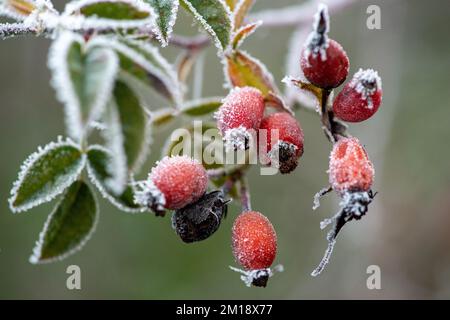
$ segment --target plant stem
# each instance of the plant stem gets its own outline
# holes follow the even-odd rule
[[[251,211],[252,210],[251,206],[251,202],[249,189],[248,182],[246,176],[241,176],[240,181],[240,197],[242,209],[243,212]]]

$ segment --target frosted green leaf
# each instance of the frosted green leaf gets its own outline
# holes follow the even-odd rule
[[[83,47],[83,39],[79,36],[69,32],[64,32],[55,41],[50,50],[49,57],[49,66],[52,72],[52,84],[56,91],[59,99],[65,106],[66,121],[70,136],[79,141],[86,134],[90,124],[98,119],[110,98],[113,85],[119,65],[117,56],[114,51],[108,48],[95,47],[89,48],[85,51]]]
[[[150,126],[147,119],[147,115],[140,103],[139,99],[130,87],[123,81],[117,79],[113,93],[113,99],[107,109],[105,117],[106,130],[102,131],[106,141],[108,149],[114,154],[109,164],[112,177],[106,181],[109,189],[116,195],[122,194],[126,188],[129,172],[134,172],[138,170],[146,158],[149,149],[150,141]]]
[[[112,156],[109,150],[99,145],[94,145],[89,147],[87,154],[88,158],[87,167],[90,180],[98,189],[104,198],[105,198],[111,203],[122,211],[131,212],[141,212],[146,210],[142,208],[134,203],[133,198],[133,190],[128,184],[125,189],[121,194],[117,195],[108,187],[108,180],[112,178],[114,174],[109,170],[111,169],[109,165],[111,162]]]
[[[179,4],[179,0],[145,0],[152,6],[157,16],[155,30],[158,38],[162,45],[165,46],[168,44],[169,38],[173,30],[173,27],[176,21]]]
[[[9,201],[10,207],[13,212],[19,212],[28,210],[40,204],[50,201],[60,194],[78,178],[86,162],[86,157],[74,143],[70,140],[64,141],[58,138],[58,142],[52,142],[48,144],[43,148],[39,148],[37,152],[31,154],[21,167],[17,181],[14,183]]]
[[[208,97],[210,98],[205,98],[194,100],[188,102],[183,105],[180,111],[184,114],[191,116],[201,116],[209,114],[215,112],[222,104],[223,97]]]
[[[199,21],[202,26],[213,38],[218,48],[223,51],[227,48],[230,42],[231,33],[233,29],[233,23],[231,18],[232,14],[227,4],[222,0],[181,0],[181,4]]]
[[[50,262],[64,259],[80,249],[88,240],[94,231],[98,218],[98,205],[94,196],[88,185],[82,181],[75,181],[67,190],[60,201],[49,216],[39,237],[30,260],[33,264]]]
[[[172,108],[163,108],[150,113],[151,114],[151,122],[152,126],[157,127],[167,124],[176,118],[177,114],[177,110],[176,110]]]
[[[154,24],[155,14],[152,7],[147,3],[141,0],[80,0],[69,2],[66,6],[62,16],[63,18],[61,22],[64,27],[73,30],[85,30],[90,28],[97,29],[126,29],[149,26]]]
[[[160,94],[177,105],[181,102],[182,88],[178,80],[177,75],[171,64],[160,54],[158,49],[150,44],[142,41],[126,39],[117,40],[112,38],[104,37],[98,37],[92,40],[91,46],[107,46],[113,49],[118,53],[120,61],[120,66],[121,70],[135,77],[149,87],[154,89],[156,93]]]

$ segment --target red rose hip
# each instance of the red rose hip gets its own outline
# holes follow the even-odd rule
[[[140,190],[135,192],[135,202],[153,209],[157,213],[163,211],[163,208],[173,210],[180,209],[197,200],[206,192],[208,180],[206,171],[202,165],[196,160],[185,156],[173,156],[171,157],[165,157],[157,163],[157,164],[151,171],[147,180],[138,183]]]
[[[265,287],[268,279],[272,274],[270,268],[275,258],[277,250],[277,240],[275,231],[271,223],[265,216],[258,212],[254,211],[247,211],[239,215],[235,221],[232,230],[232,245],[234,257],[238,263],[244,267],[245,271],[241,271],[234,268],[232,269],[244,273],[243,279],[249,287],[251,283],[256,286],[260,286]]]
[[[259,132],[259,139],[263,133],[266,135],[266,139],[259,142],[267,144],[266,149],[268,160],[272,166],[276,167],[284,174],[292,171],[298,166],[298,160],[303,154],[304,135],[299,123],[293,116],[285,112],[278,112],[267,116],[262,120]]]
[[[216,113],[215,116],[218,128],[224,138],[225,144],[228,149],[244,149],[248,148],[248,142],[251,137],[251,130],[257,130],[259,126],[264,113],[265,104],[263,95],[259,90],[251,87],[243,87],[233,89],[224,100],[222,105]]]
[[[321,5],[316,16],[313,26],[313,30],[310,34],[305,44],[301,55],[300,62],[301,68],[306,79],[318,87],[325,89],[332,89],[337,87],[344,82],[348,74],[349,68],[349,60],[346,53],[340,44],[333,40],[328,38],[329,24],[329,17],[326,5]]]
[[[336,143],[330,155],[329,170],[329,181],[334,190],[339,193],[342,194],[346,192],[362,192],[369,191],[372,185],[374,176],[374,168],[364,148],[356,138],[343,138]]]
[[[377,72],[372,69],[368,69],[364,70],[360,69],[353,77],[351,81],[345,86],[342,91],[338,94],[333,103],[333,110],[336,116],[342,120],[349,122],[360,122],[366,120],[376,113],[382,101],[382,89],[381,80]]]

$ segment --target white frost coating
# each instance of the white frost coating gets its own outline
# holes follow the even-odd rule
[[[80,250],[87,243],[94,233],[97,227],[99,219],[99,205],[94,193],[93,193],[91,189],[91,193],[94,199],[95,204],[96,208],[96,213],[94,222],[92,227],[88,234],[87,234],[77,246],[68,251],[63,254],[53,258],[42,260],[40,259],[42,252],[43,243],[45,239],[45,235],[49,227],[51,221],[58,208],[59,204],[55,206],[55,207],[51,214],[48,216],[43,228],[39,236],[39,240],[37,241],[30,257],[29,262],[33,264],[42,264],[49,263],[62,260],[66,258]],[[61,198],[61,203],[63,200]]]
[[[69,139],[64,139],[60,136],[58,136],[57,142],[51,142],[43,147],[38,147],[38,150],[28,157],[21,166],[17,179],[14,183],[10,193],[10,197],[8,200],[11,211],[15,213],[26,211],[43,203],[49,202],[59,195],[77,179],[85,165],[86,161],[86,154],[81,154],[81,160],[79,166],[75,172],[62,183],[53,191],[38,199],[25,205],[14,207],[13,204],[17,197],[17,193],[24,180],[29,173],[34,164],[43,156],[52,151],[60,147],[69,146],[79,149],[81,147]]]
[[[118,195],[122,194],[126,187],[128,174],[127,159],[124,147],[124,138],[120,118],[115,101],[112,100],[108,106],[106,116],[107,130],[101,132],[111,152],[114,156],[109,164],[108,169],[113,178],[108,179],[104,182],[107,186],[114,194]]]
[[[244,34],[238,41],[234,46],[237,48],[241,46],[241,45],[245,40],[246,39],[255,32],[256,29],[264,23],[262,22],[264,21],[260,20],[254,23],[240,27],[239,29],[234,32],[233,33],[232,38],[234,39],[246,29],[250,28],[250,31]]]
[[[161,55],[159,49],[147,42],[136,40],[131,39],[127,39],[127,41],[150,55],[162,68],[167,75],[171,82],[168,86],[168,89],[171,91],[177,105],[181,104],[183,92],[183,89],[180,84],[178,77],[177,72],[173,66],[165,57]]]
[[[320,3],[318,9],[314,17],[313,27],[313,31],[309,34],[304,46],[304,55],[305,59],[309,62],[310,55],[315,58],[319,55],[322,61],[326,61],[327,57],[326,55],[326,51],[329,45],[328,33],[329,31],[329,22],[330,20],[328,12],[328,7],[324,4]],[[318,30],[321,28],[320,24],[322,16],[325,23],[325,30]]]
[[[125,212],[134,213],[139,213],[147,211],[147,208],[143,207],[144,208],[132,208],[125,206],[121,203],[107,191],[101,182],[97,179],[94,168],[90,164],[87,160],[87,168],[88,176],[93,185],[98,189],[103,198],[107,199],[108,201],[119,209]],[[91,145],[87,150],[99,150],[106,153],[112,157],[111,152],[106,148],[100,145]]]
[[[360,93],[363,100],[367,100],[368,102],[367,108],[372,109],[373,107],[373,102],[371,96],[378,90],[382,90],[382,83],[381,79],[378,74],[378,72],[372,69],[368,69],[364,70],[361,67],[355,74],[350,82],[350,86],[354,88],[359,93]]]
[[[107,49],[103,49],[102,54],[105,54],[105,59],[108,63],[104,71],[104,79],[98,88],[96,97],[89,109],[91,110],[85,124],[82,118],[80,100],[77,95],[70,76],[69,68],[67,62],[67,54],[73,42],[77,42],[81,45],[83,42],[81,36],[68,32],[62,32],[50,49],[48,63],[49,67],[52,71],[52,78],[51,83],[55,89],[59,100],[65,105],[66,122],[71,136],[76,139],[80,139],[85,130],[85,125],[89,126],[92,121],[96,121],[103,111],[110,97],[116,74],[119,68],[118,56],[111,50]]]
[[[134,192],[134,202],[139,205],[158,211],[163,211],[166,203],[166,200],[164,195],[159,189],[152,181],[150,173],[146,180],[145,180],[132,183],[133,188]]]
[[[239,127],[226,130],[223,137],[225,147],[227,151],[241,150],[245,150],[251,138],[251,134],[249,133],[248,129],[242,126],[239,126]]]
[[[48,66],[52,73],[51,84],[55,89],[58,100],[64,104],[66,126],[67,126],[69,135],[76,140],[79,141],[82,135],[83,129],[81,111],[79,107],[79,100],[77,96],[71,79],[67,62],[67,56],[71,45],[75,42],[81,44],[83,43],[83,39],[81,36],[68,31],[61,32],[57,39],[52,44],[49,50],[48,62]]]
[[[155,26],[153,30],[153,31],[156,35],[157,38],[160,42],[162,47],[166,47],[168,45],[170,37],[173,31],[173,28],[176,22],[179,5],[179,0],[173,0],[175,1],[168,0],[174,4],[171,10],[170,15],[169,21],[166,27],[167,27],[166,34],[167,38],[164,37],[161,28],[158,23],[159,22],[155,22]],[[163,1],[165,0],[160,0]]]
[[[118,29],[126,29],[139,27],[147,25],[154,25],[156,15],[152,7],[148,4],[141,0],[81,0],[77,1],[69,2],[66,6],[60,18],[60,24],[65,28],[72,30],[78,30],[91,28],[96,29],[100,28],[101,29],[109,28]],[[101,2],[116,3],[123,3],[128,4],[140,11],[149,13],[148,17],[143,19],[127,20],[122,20],[93,17],[85,17],[77,14],[82,7],[97,3],[103,3]]]
[[[217,49],[219,49],[218,53],[219,57],[223,56],[223,52],[225,52],[227,48],[223,47],[216,33],[203,17],[199,13],[190,2],[189,0],[180,0],[186,5],[189,10],[199,22],[204,29],[213,37],[214,43]],[[234,29],[233,14],[227,4],[222,0],[215,0],[220,3],[227,14],[232,31]],[[229,44],[231,39],[228,39]],[[229,35],[231,38],[231,31]]]
[[[126,45],[110,37],[105,37],[99,36],[90,41],[89,46],[104,46],[109,47],[126,56],[144,69],[149,73],[152,74],[164,83],[165,87],[170,91],[174,98],[177,105],[181,103],[181,89],[178,82],[176,73],[165,58],[159,53],[158,49],[148,44],[143,44],[142,42],[129,40],[132,44],[139,46],[139,48],[148,52],[163,68],[164,72],[149,61],[140,53]]]
[[[342,199],[339,204],[343,208],[344,208],[354,216],[360,217],[366,213],[367,209],[367,204],[371,202],[373,197],[372,198],[368,192],[345,192],[342,197]]]
[[[253,281],[257,279],[261,276],[267,275],[270,279],[275,273],[283,272],[285,270],[284,269],[283,265],[278,265],[272,268],[260,269],[252,270],[248,270],[248,271],[233,267],[234,266],[229,266],[230,269],[234,271],[242,274],[240,278],[244,282],[247,287],[251,287]]]

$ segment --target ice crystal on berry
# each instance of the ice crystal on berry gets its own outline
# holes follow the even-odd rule
[[[305,43],[304,57],[308,60],[311,54],[315,59],[319,54],[323,62],[328,58],[326,52],[329,45],[328,33],[329,29],[329,20],[328,9],[326,5],[320,4],[317,12],[314,17],[313,30],[309,35]]]
[[[361,94],[361,98],[368,101],[368,108],[371,109],[373,108],[373,103],[371,98],[377,91],[382,89],[382,83],[377,71],[370,69],[363,70],[361,67],[355,74],[350,82],[350,86],[354,88],[357,92]]]

